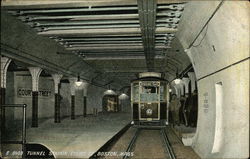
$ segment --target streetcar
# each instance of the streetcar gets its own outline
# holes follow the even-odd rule
[[[163,78],[161,73],[153,72],[146,72],[142,73],[139,73],[139,78],[135,80],[131,81],[131,99],[132,117],[132,121],[131,123],[135,125],[158,126],[165,126],[167,123],[167,111],[168,93],[167,82],[168,81]]]

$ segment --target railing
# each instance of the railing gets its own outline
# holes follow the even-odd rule
[[[5,116],[5,108],[10,107],[22,108],[23,110],[22,127],[22,140],[20,141],[6,141],[2,140],[2,143],[5,144],[21,144],[22,146],[22,158],[25,158],[26,154],[25,156],[26,149],[25,144],[26,146],[26,109],[27,105],[25,104],[6,104],[2,105],[3,110],[2,115]],[[2,124],[1,124],[3,129],[1,130],[3,135],[4,132],[6,130],[4,129],[5,125],[5,120],[2,119]]]

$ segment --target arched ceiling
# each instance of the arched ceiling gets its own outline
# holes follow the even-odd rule
[[[33,46],[46,41],[47,51],[42,54],[38,48],[34,55],[48,61],[52,59],[47,59],[47,52],[53,52],[50,56],[57,59],[52,62],[59,65],[62,64],[67,70],[76,72],[86,79],[101,83],[104,85],[112,80],[123,86],[129,84],[130,80],[136,78],[136,74],[140,72],[151,71],[162,72],[168,80],[174,79],[176,72],[181,72],[190,64],[189,60],[175,35],[178,31],[178,25],[181,20],[182,14],[186,4],[186,1],[157,0],[159,1],[143,0],[105,0],[92,1],[88,0],[76,1],[32,1],[10,0],[2,2],[2,8],[4,13],[2,17],[3,28],[2,32],[6,32],[6,35],[2,35],[2,39],[1,46],[7,43],[12,46],[19,40],[19,48],[25,48],[24,41],[17,39],[23,34],[21,28],[14,33],[13,28],[18,28],[18,25],[25,25],[26,30],[31,30],[32,37],[27,35],[28,38],[33,38],[28,43]],[[50,50],[49,44],[60,46],[60,49],[55,48]],[[9,40],[7,36],[12,34],[18,38]],[[12,17],[12,20],[7,20],[8,15]],[[67,62],[60,57],[64,57],[68,62]],[[26,47],[26,52],[30,50]]]

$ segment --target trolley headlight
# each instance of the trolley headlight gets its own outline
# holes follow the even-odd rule
[[[152,115],[153,112],[152,109],[148,109],[147,108],[146,113],[148,116]]]

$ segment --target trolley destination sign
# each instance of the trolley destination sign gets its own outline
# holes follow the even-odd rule
[[[17,91],[17,96],[22,98],[23,97],[32,97],[32,90],[29,88],[18,88]],[[38,92],[38,96],[43,97],[50,97],[52,95],[51,90],[39,90]]]

